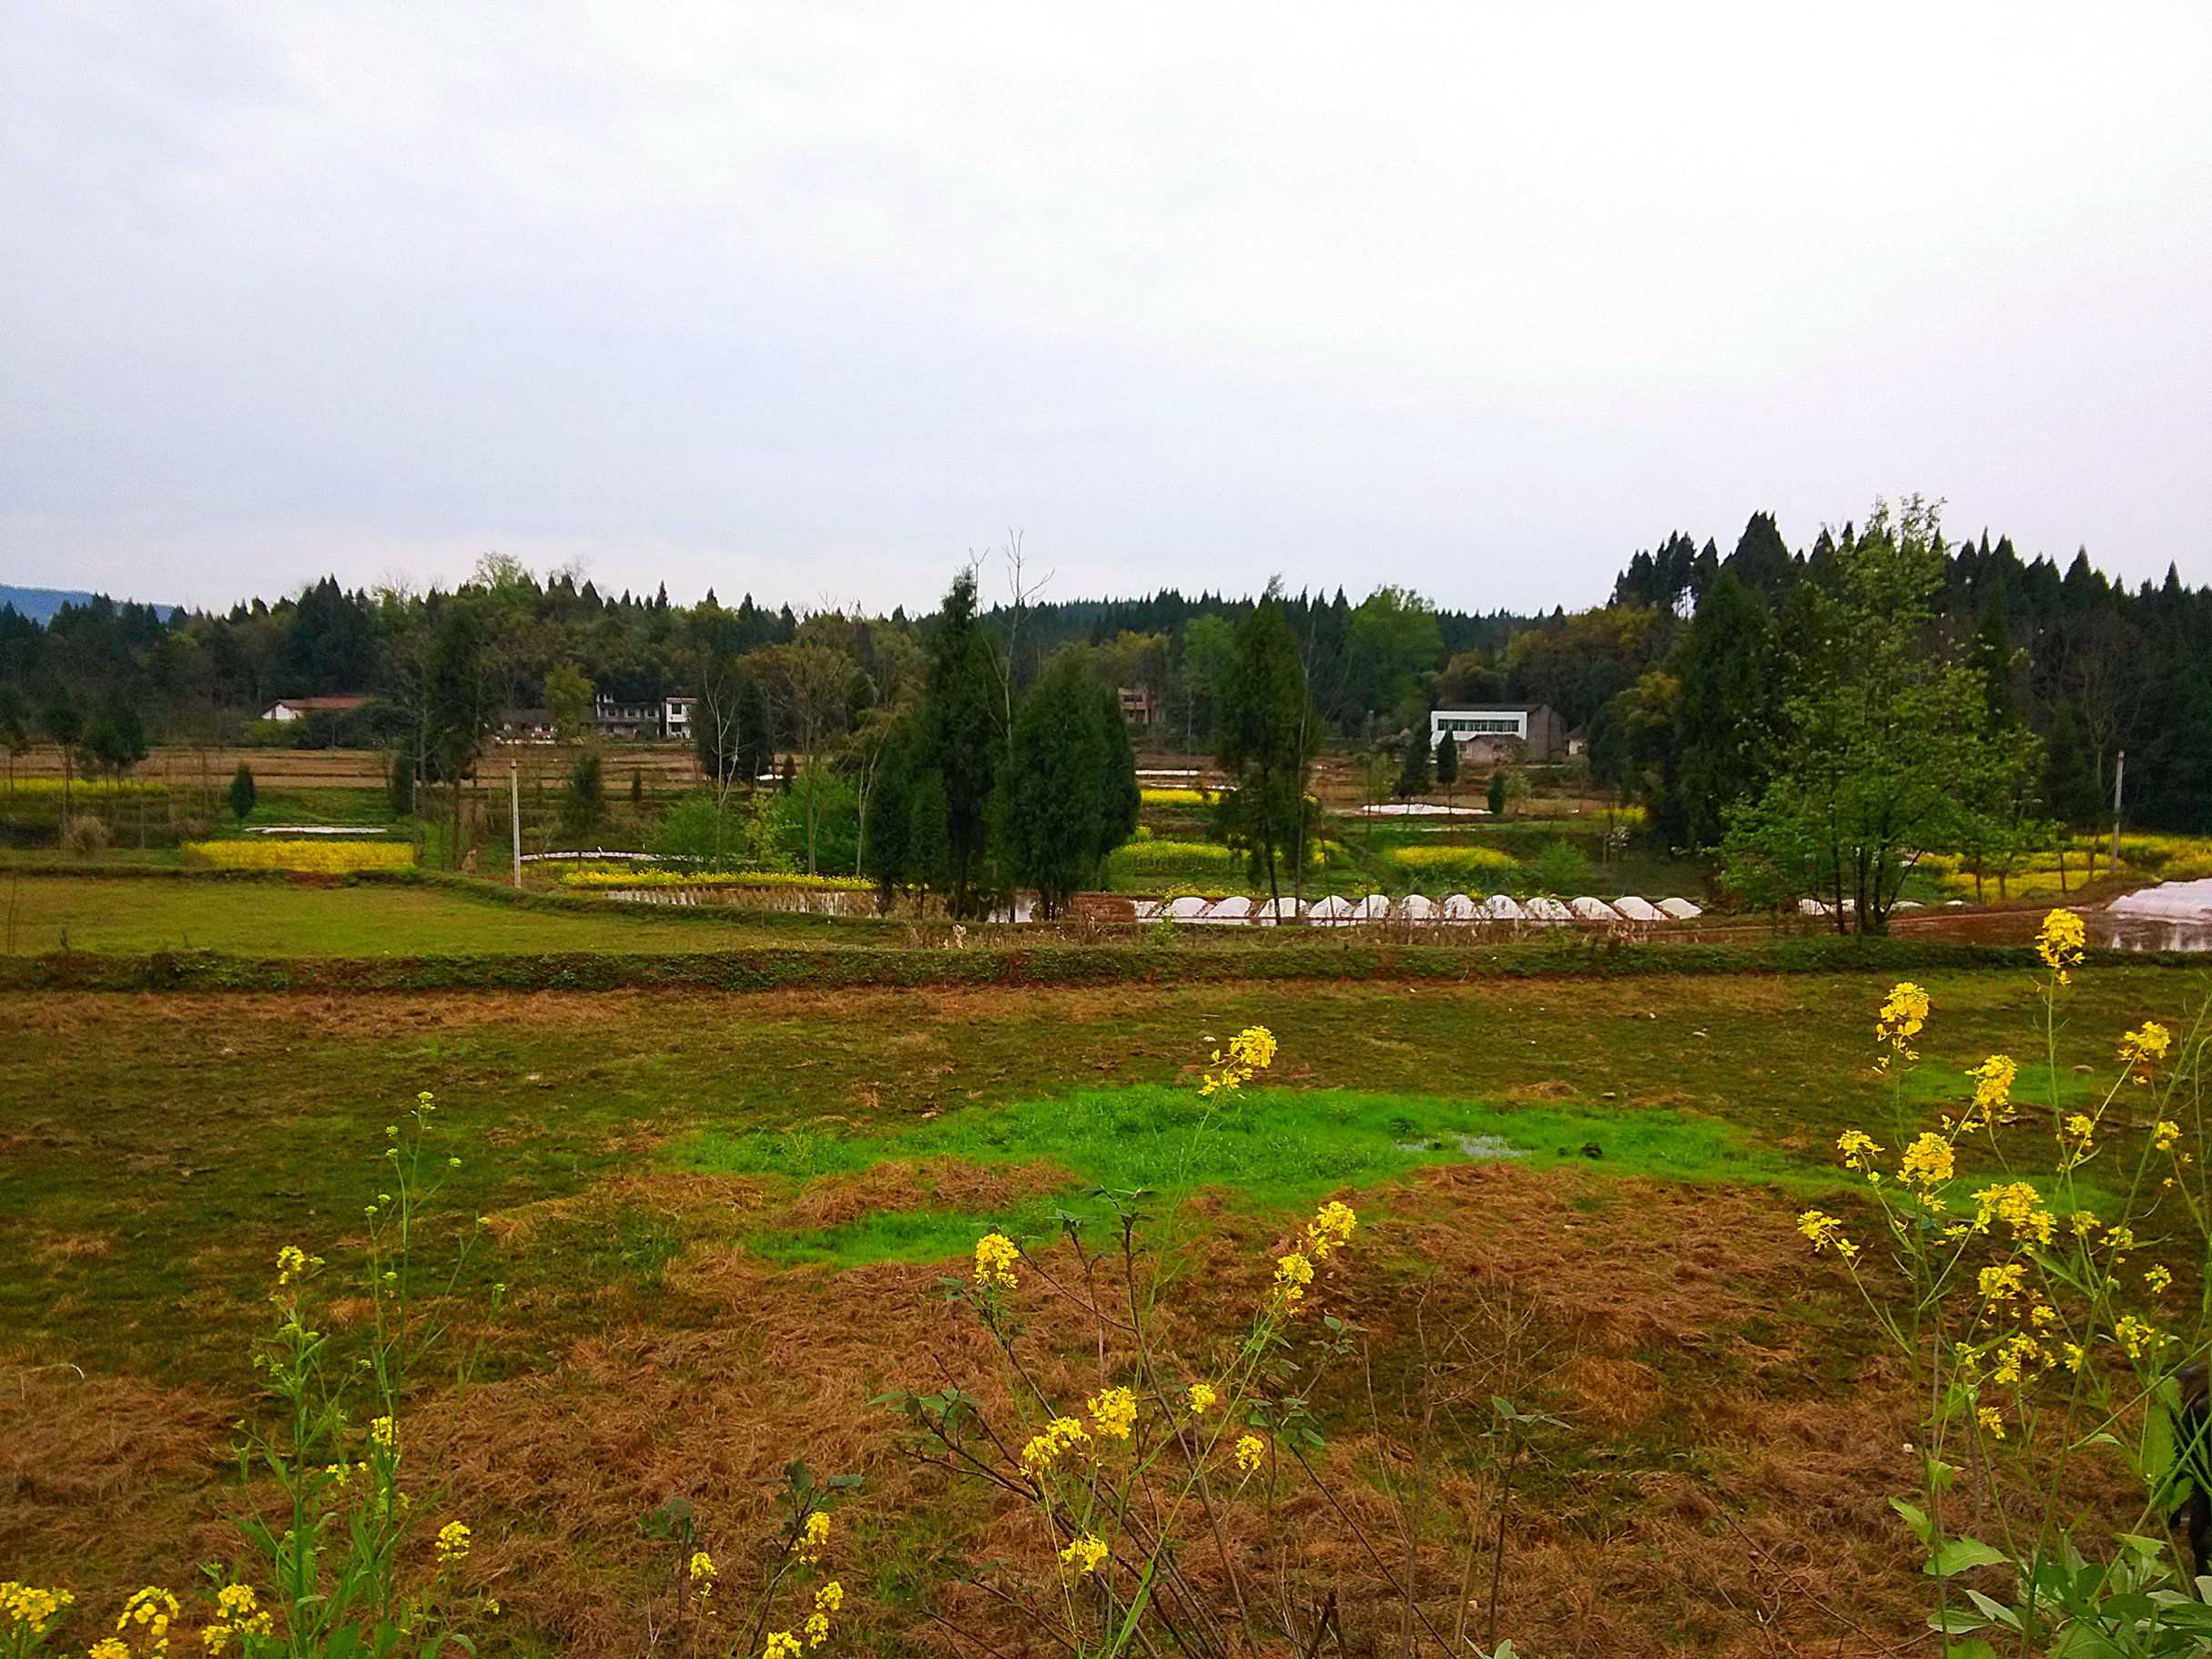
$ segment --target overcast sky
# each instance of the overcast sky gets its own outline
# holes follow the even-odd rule
[[[963,558],[1020,531],[1053,597],[1198,587],[1405,583],[1461,608],[1596,604],[1628,555],[1679,527],[1730,545],[1750,511],[1772,509],[1794,546],[1886,494],[1944,497],[1949,524],[2126,574],[2212,575],[2212,5],[1393,5],[584,4],[7,4],[0,29],[0,580],[218,606],[313,579],[453,581],[488,549],[624,585],[809,604],[928,605]]]

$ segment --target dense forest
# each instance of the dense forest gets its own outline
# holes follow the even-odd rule
[[[533,572],[493,555],[454,592],[349,592],[330,577],[277,602],[172,615],[106,600],[63,607],[45,626],[0,607],[0,742],[60,741],[94,770],[127,770],[151,744],[266,742],[382,748],[402,755],[419,779],[435,779],[521,709],[574,722],[594,698],[701,697],[700,746],[711,776],[754,775],[786,755],[820,759],[918,696],[939,616],[809,615],[708,597],[691,607]],[[1445,611],[1406,589],[1269,595],[1295,646],[1321,738],[1336,744],[1396,749],[1429,707],[1501,702],[1548,704],[1579,737],[1596,781],[1643,801],[1670,845],[1718,846],[1731,810],[1759,797],[1789,739],[1788,702],[1813,689],[1821,606],[1861,538],[1849,524],[1792,551],[1771,516],[1756,514],[1730,549],[1677,534],[1628,560],[1605,606],[1534,616]],[[1933,579],[1914,639],[1925,657],[1971,668],[1995,720],[2028,740],[2024,812],[2085,828],[2106,813],[2123,751],[2129,821],[2179,830],[2212,830],[2212,591],[2184,586],[2176,573],[2131,591],[2076,557],[2023,559],[2005,538],[1944,543],[1930,525]],[[1098,687],[1145,688],[1157,715],[1141,739],[1200,753],[1219,744],[1234,637],[1261,599],[1169,591],[1141,599],[979,603],[972,625],[990,641],[1010,732],[1015,699],[1058,664]],[[257,718],[278,697],[364,695],[364,705],[275,728]]]

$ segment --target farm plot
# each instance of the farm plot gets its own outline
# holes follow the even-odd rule
[[[1497,1628],[1532,1653],[1873,1652],[1914,1633],[1921,1580],[1886,1499],[1913,1484],[1903,1380],[1870,1343],[1843,1275],[1794,1231],[1807,1196],[1850,1214],[1831,1170],[1835,1135],[1888,1110],[1869,1065],[1872,980],[1814,977],[831,994],[132,998],[36,993],[0,1008],[0,1559],[10,1577],[70,1583],[91,1608],[231,1552],[228,1424],[259,1411],[249,1364],[277,1250],[298,1242],[330,1257],[318,1304],[341,1352],[366,1340],[357,1250],[390,1123],[425,1088],[452,1169],[428,1248],[448,1253],[483,1224],[450,1305],[481,1368],[465,1393],[424,1378],[403,1421],[423,1499],[474,1529],[467,1577],[504,1609],[472,1633],[486,1652],[634,1654],[675,1609],[672,1546],[641,1525],[675,1496],[733,1562],[767,1520],[769,1491],[789,1460],[862,1475],[834,1545],[856,1647],[883,1653],[969,1651],[935,1622],[949,1616],[1022,1646],[959,1590],[948,1549],[978,1562],[1015,1548],[999,1512],[902,1457],[885,1392],[987,1385],[989,1346],[942,1290],[985,1226],[1048,1231],[1094,1188],[1142,1188],[1184,1345],[1266,1296],[1271,1257],[1324,1196],[1358,1210],[1358,1241],[1317,1280],[1298,1354],[1329,1468],[1377,1536],[1398,1525],[1418,1424],[1433,1428],[1432,1552],[1413,1552],[1436,1619],[1450,1618],[1464,1521],[1484,1510],[1493,1393],[1535,1413]],[[1285,1524],[1307,1537],[1299,1573],[1331,1568],[1355,1648],[1395,1640],[1385,1578],[1337,1517],[1286,1488],[1280,1508],[1239,1497],[1222,1519],[1239,1549],[1276,1550]],[[1935,1010],[1915,1091],[1930,1104],[1970,1093],[1966,1065],[2019,1038],[2031,994],[2024,975],[1929,974]],[[2146,1013],[2178,1023],[2194,976],[2124,969],[2084,976],[2069,1008],[2059,1083]],[[1021,1317],[1040,1371],[1077,1390],[1097,1386],[1081,1322],[1030,1285]],[[1260,1023],[1283,1043],[1264,1086],[1200,1109],[1193,1077],[1211,1048]]]

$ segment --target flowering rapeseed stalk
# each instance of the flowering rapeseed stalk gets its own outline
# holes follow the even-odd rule
[[[810,1565],[818,1562],[827,1545],[831,1530],[831,1518],[827,1511],[817,1509],[807,1515],[793,1552],[796,1559],[803,1564]]]
[[[976,1247],[973,1279],[978,1285],[1011,1290],[1018,1286],[1013,1269],[1020,1256],[1020,1248],[1003,1234],[992,1231],[979,1241]]]
[[[1086,1532],[1074,1538],[1058,1555],[1061,1562],[1071,1569],[1077,1577],[1094,1572],[1106,1561],[1110,1553],[1108,1546],[1094,1534]]]
[[[1246,1028],[1231,1040],[1226,1054],[1217,1049],[1211,1053],[1211,1068],[1204,1074],[1200,1092],[1202,1097],[1239,1089],[1259,1072],[1270,1067],[1277,1052],[1277,1041],[1268,1028],[1257,1025]]]
[[[1990,1153],[2004,1160],[2019,1065],[1995,1053],[1971,1069],[1973,1104],[1933,1131],[1915,1127],[1900,1075],[1933,1013],[1925,992],[1907,982],[1891,990],[1875,1023],[1903,1151],[1892,1173],[1882,1167],[1882,1146],[1858,1128],[1838,1137],[1842,1162],[1863,1179],[1887,1272],[1878,1272],[1838,1216],[1809,1208],[1797,1226],[1813,1248],[1840,1257],[1883,1332],[1911,1367],[1910,1396],[1922,1401],[1923,1501],[1894,1505],[1923,1543],[1936,1586],[1936,1626],[1956,1639],[1992,1621],[2018,1634],[2023,1651],[2151,1654],[2139,1644],[2141,1613],[2174,1580],[2146,1535],[2158,1530],[2190,1468],[2177,1462],[2171,1427],[2179,1361],[2204,1351],[2201,1308],[2191,1336],[2163,1327],[2150,1301],[2168,1296],[2175,1276],[2160,1262],[2122,1279],[2148,1200],[2182,1184],[2189,1165],[2179,1115],[2156,1117],[2111,1222],[2080,1202],[2079,1168],[2095,1158],[2124,1182],[2111,1150],[2121,1131],[2110,1106],[2125,1084],[2147,1084],[2176,1042],[2166,1027],[2146,1021],[2119,1042],[2120,1075],[2093,1104],[2065,1103],[2057,1046],[2056,1000],[2085,956],[2081,918],[2054,911],[2037,937],[2055,1157],[2046,1176],[2005,1174],[1977,1187],[1972,1216],[1948,1217],[1943,1192],[1959,1177],[1963,1136],[1986,1131]],[[2072,1518],[2057,1506],[2068,1460],[2116,1447],[2127,1471],[2143,1479],[2145,1510],[2126,1553],[2085,1569]],[[2002,1545],[1953,1537],[1945,1505],[1958,1472],[1960,1439],[1972,1447],[1984,1493],[1977,1501]],[[1970,1567],[2010,1564],[2019,1575],[2009,1603],[1976,1591],[1974,1612],[1956,1606],[1949,1580]],[[2211,1204],[2192,1186],[2181,1187],[2201,1252]],[[2128,1307],[2129,1287],[2139,1284],[2145,1305]]]
[[[1092,1418],[1092,1425],[1100,1438],[1124,1440],[1131,1437],[1136,1420],[1138,1408],[1134,1393],[1127,1387],[1113,1387],[1091,1397],[1086,1405]]]
[[[26,1659],[37,1651],[52,1625],[76,1598],[66,1588],[42,1588],[14,1581],[0,1582],[0,1653],[7,1659]]]
[[[2085,926],[2078,915],[2068,910],[2053,910],[2047,913],[2035,939],[2035,950],[2060,986],[2070,982],[2072,970],[2080,964],[2085,954]]]
[[[1877,1036],[1903,1060],[1917,1060],[1918,1053],[1911,1044],[1923,1027],[1931,1008],[1927,992],[1913,982],[1902,982],[1894,985],[1881,1010],[1876,1027]],[[1885,1055],[1879,1064],[1886,1070],[1890,1057]]]
[[[1187,1399],[1190,1411],[1194,1415],[1202,1415],[1213,1409],[1219,1401],[1219,1395],[1213,1387],[1204,1381],[1191,1384],[1187,1393]]]
[[[1078,1419],[1060,1417],[1052,1420],[1024,1446],[1019,1460],[1022,1471],[1035,1481],[1052,1467],[1065,1450],[1089,1440],[1088,1432]]]
[[[1234,1449],[1234,1459],[1239,1471],[1247,1475],[1258,1470],[1265,1460],[1266,1448],[1263,1440],[1256,1435],[1248,1433],[1239,1437]]]

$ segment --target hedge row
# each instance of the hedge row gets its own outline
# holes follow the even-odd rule
[[[525,991],[681,987],[728,991],[797,988],[1211,983],[1235,981],[1373,979],[1441,982],[1543,976],[1829,972],[1894,973],[1933,969],[2035,970],[2036,958],[2025,948],[1889,940],[1788,939],[1740,943],[1671,944],[1564,940],[1481,947],[1320,943],[1259,952],[1164,946],[1073,945],[966,949],[765,948],[685,954],[578,952],[360,958],[253,958],[206,951],[127,955],[76,952],[0,958],[0,990],[330,992],[459,990]],[[2204,967],[2204,958],[2183,954],[2093,952],[2095,964]]]

